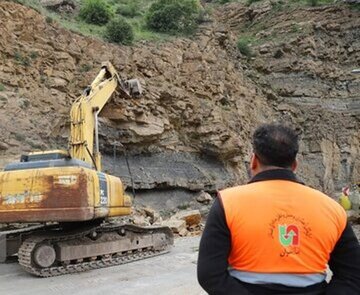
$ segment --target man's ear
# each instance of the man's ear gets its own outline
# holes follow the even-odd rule
[[[257,169],[259,164],[258,159],[255,153],[253,153],[251,157],[250,164],[250,169],[253,171]]]
[[[291,169],[294,173],[295,172],[298,166],[298,161],[295,159],[293,163],[291,165]]]

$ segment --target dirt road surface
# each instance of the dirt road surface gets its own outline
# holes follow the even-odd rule
[[[169,254],[164,255],[128,264],[112,267],[76,274],[50,278],[37,278],[23,271],[17,263],[5,264],[0,264],[0,294],[13,295],[30,295],[28,294],[45,295],[61,294],[68,295],[91,295],[100,294],[102,295],[153,294],[175,295],[180,294],[201,295],[206,294],[197,283],[196,274],[196,262],[198,253],[199,237],[189,237],[175,239],[175,246]]]

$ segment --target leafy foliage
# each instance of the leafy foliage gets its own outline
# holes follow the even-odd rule
[[[148,27],[153,30],[159,32],[175,34],[176,33],[189,33],[193,32],[196,28],[197,24],[197,20],[199,16],[200,10],[200,6],[198,0],[158,0],[152,4],[147,13],[146,18],[146,22]]]
[[[85,0],[82,5],[80,10],[79,17],[87,23],[99,25],[103,25],[107,23],[111,19],[112,15],[112,13],[110,9],[107,5],[107,3],[102,0]]]
[[[125,19],[124,19],[120,17],[117,18],[112,20],[107,24],[105,34],[105,38],[111,42],[112,42],[125,45],[129,45],[133,42],[134,38],[134,34],[132,26],[128,23],[127,23]]]

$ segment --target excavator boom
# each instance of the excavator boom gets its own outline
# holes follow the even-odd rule
[[[69,144],[70,157],[81,160],[93,165],[96,170],[101,171],[101,156],[99,151],[98,130],[98,115],[118,87],[122,95],[128,97],[141,94],[141,86],[137,80],[123,81],[114,68],[111,63],[107,62],[102,65],[101,70],[90,86],[86,88],[82,95],[76,100],[71,109],[70,115],[71,121]],[[95,148],[94,145],[94,138],[95,140]]]

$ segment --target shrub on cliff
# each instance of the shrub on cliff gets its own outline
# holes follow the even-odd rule
[[[80,10],[79,17],[87,23],[99,25],[103,25],[107,23],[111,18],[112,14],[110,9],[107,5],[107,3],[102,0],[85,0],[82,5]]]
[[[200,10],[200,5],[198,0],[158,0],[152,4],[147,13],[146,18],[146,22],[148,27],[152,30],[159,32],[175,34],[176,33],[189,33],[193,32],[196,28],[197,24],[197,20],[199,16]]]
[[[132,26],[123,19],[123,18],[120,17],[112,20],[107,24],[105,34],[105,38],[111,42],[112,42],[125,45],[129,45],[133,42],[134,38],[134,34]]]
[[[249,38],[245,37],[242,37],[238,39],[237,45],[238,49],[241,53],[247,57],[251,57],[253,55],[252,51],[250,47],[250,42]]]

